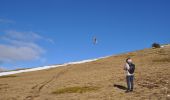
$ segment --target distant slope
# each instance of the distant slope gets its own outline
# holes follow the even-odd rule
[[[128,53],[109,57],[84,63],[76,64],[69,64],[65,66],[43,70],[17,74],[5,76],[0,76],[0,100],[169,100],[170,98],[170,46],[166,46],[166,47],[154,49],[146,49]],[[130,93],[124,93],[126,88],[125,75],[123,68],[125,61],[125,59],[130,56],[136,65],[135,78],[135,88],[134,92]]]
[[[105,58],[107,57],[102,57],[100,58],[92,59],[79,61],[66,63],[65,64],[57,65],[45,66],[33,68],[21,69],[13,70],[9,71],[3,70],[5,69],[0,69],[0,73],[1,71],[0,76],[2,76],[9,75],[21,73],[28,72],[36,71],[43,70],[47,69],[60,67],[70,65],[76,64],[80,64],[89,62],[96,61],[96,60]]]

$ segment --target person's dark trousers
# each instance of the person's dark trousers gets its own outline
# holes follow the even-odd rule
[[[132,76],[126,76],[127,84],[127,90],[132,91],[133,91],[134,83],[133,85],[134,75],[130,75]]]

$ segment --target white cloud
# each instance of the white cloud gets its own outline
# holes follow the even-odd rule
[[[43,49],[39,48],[34,48],[30,46],[18,46],[20,47],[9,45],[0,45],[0,51],[1,49],[0,54],[0,60],[4,62],[20,61],[25,61],[39,59],[40,55],[41,55],[42,51],[44,51]]]
[[[20,32],[12,30],[5,31],[6,35],[3,37],[5,38],[15,40],[22,41],[33,42],[37,40],[44,38],[42,37],[36,33],[34,32]]]
[[[8,71],[6,69],[0,66],[0,72]]]
[[[54,44],[55,44],[55,41],[49,38],[46,39],[46,40],[51,43]]]
[[[45,50],[39,45],[38,45],[37,41],[43,41],[44,39],[44,38],[36,33],[32,32],[24,32],[10,31],[6,31],[5,35],[0,37],[1,39],[2,40],[6,42],[5,44],[0,44],[0,62],[10,62],[23,61],[27,61],[36,60],[40,59],[43,53],[45,53]]]

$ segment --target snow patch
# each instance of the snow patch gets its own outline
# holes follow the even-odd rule
[[[95,59],[83,60],[84,61],[71,62],[60,65],[58,65],[46,66],[34,68],[22,70],[15,71],[5,72],[1,72],[0,75],[1,76],[9,75],[14,74],[28,72],[36,71],[48,69],[53,68],[61,67],[62,66],[66,66],[72,64],[80,64],[90,62],[95,61],[100,59],[109,57],[108,55],[107,57],[103,57]]]

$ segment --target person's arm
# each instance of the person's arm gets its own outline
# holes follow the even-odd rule
[[[127,64],[124,65],[124,70],[127,70]]]
[[[126,63],[124,67],[124,70],[129,70],[129,64]]]

